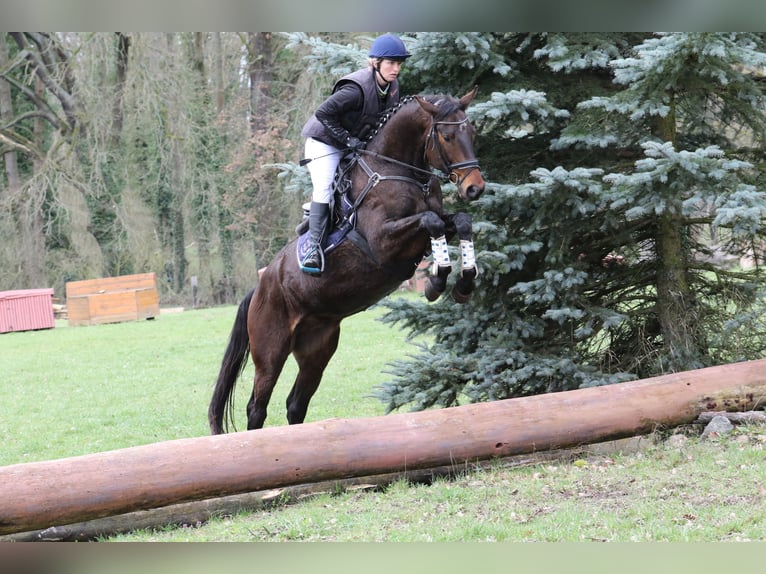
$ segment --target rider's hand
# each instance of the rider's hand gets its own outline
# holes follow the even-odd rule
[[[358,137],[350,136],[347,141],[347,147],[355,152],[359,152],[363,148],[364,144]]]

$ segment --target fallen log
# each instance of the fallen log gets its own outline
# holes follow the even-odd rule
[[[437,476],[446,476],[450,471],[445,466],[431,471],[415,471],[411,473],[393,473],[371,477],[307,484],[177,504],[95,519],[89,521],[50,527],[46,529],[0,536],[0,542],[13,541],[89,541],[102,537],[142,529],[149,529],[169,525],[193,525],[205,522],[215,516],[229,516],[242,512],[253,512],[327,493],[332,493],[379,488],[405,477],[414,482],[426,482]]]
[[[471,471],[493,468],[513,468],[555,461],[570,461],[589,452],[589,446],[519,455],[501,459],[474,463],[469,466],[452,465],[418,470],[300,485],[171,505],[43,529],[0,536],[0,542],[67,541],[90,541],[117,534],[172,525],[194,525],[206,522],[214,517],[230,516],[241,512],[254,512],[294,503],[323,494],[368,490],[380,490],[397,481],[404,480],[411,484],[432,484],[436,478],[449,478]],[[637,449],[635,445],[628,445],[619,440],[594,445],[600,454],[630,451]]]
[[[337,419],[216,436],[189,438],[57,460],[13,465],[0,468],[0,482],[3,486],[3,502],[0,506],[0,534],[23,532],[185,502],[308,483],[467,463],[493,458],[563,448],[649,433],[660,427],[672,427],[693,422],[704,411],[750,411],[766,402],[766,359],[668,375],[614,385],[435,410],[358,419]]]

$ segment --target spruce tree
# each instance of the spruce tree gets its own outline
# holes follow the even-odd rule
[[[417,353],[390,366],[393,379],[376,390],[390,410],[405,406],[416,409],[506,398],[596,385],[764,356],[762,256],[766,203],[760,176],[764,102],[758,72],[764,59],[762,36],[751,34],[559,34],[503,38],[517,89],[492,92],[468,111],[479,130],[480,161],[493,182],[473,211],[481,281],[469,305],[461,306],[444,298],[435,304],[389,298],[386,321],[403,326],[414,335],[427,335]],[[503,158],[516,158],[530,168],[526,178],[501,164]],[[745,268],[738,264],[744,255],[752,262]]]

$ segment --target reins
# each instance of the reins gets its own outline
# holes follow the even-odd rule
[[[466,177],[475,169],[479,169],[479,162],[475,159],[451,163],[448,160],[440,141],[437,126],[442,125],[462,125],[468,121],[467,116],[459,121],[437,121],[431,116],[431,124],[426,140],[423,153],[423,161],[432,169],[424,169],[373,151],[362,149],[355,151],[354,161],[358,163],[368,176],[368,181],[364,188],[360,191],[351,208],[351,213],[355,213],[369,192],[382,181],[400,181],[418,186],[426,199],[430,193],[432,183],[435,178],[450,182],[459,186]],[[410,177],[399,175],[382,175],[371,168],[364,160],[363,155],[368,155],[428,176],[425,182]],[[403,100],[382,119],[373,133],[369,136],[368,141],[375,136],[396,111],[400,109],[404,104],[414,99],[412,95]],[[444,168],[440,169],[431,165],[428,159],[429,144],[437,151]],[[467,169],[466,173],[461,178],[457,170]]]
[[[462,121],[436,121],[432,118],[427,138],[436,150],[445,169],[440,169],[432,166],[431,170],[421,168],[376,152],[364,149],[356,151],[358,162],[370,178],[367,185],[360,194],[361,198],[373,187],[382,180],[397,180],[411,183],[422,188],[424,195],[428,195],[432,179],[437,176],[434,169],[440,172],[440,179],[458,185],[475,169],[479,169],[479,162],[475,159],[451,163],[447,159],[438,136],[437,125],[460,125],[467,122],[469,118],[465,117]],[[363,153],[429,176],[428,181],[424,182],[403,176],[382,176],[371,169],[361,156]],[[423,158],[425,163],[429,165],[428,156],[429,141],[424,146]],[[461,178],[456,170],[469,168]]]
[[[370,190],[377,185],[380,181],[391,180],[395,180],[413,184],[420,188],[426,198],[430,192],[431,182],[435,176],[432,172],[415,167],[386,156],[372,152],[366,152],[366,150],[359,150],[375,156],[407,167],[419,171],[429,174],[429,179],[425,182],[421,182],[415,179],[404,176],[392,175],[386,176],[382,176],[377,172],[373,171],[360,155],[357,159],[359,164],[368,176],[368,182],[360,192],[353,204],[353,211],[357,211],[356,210]]]

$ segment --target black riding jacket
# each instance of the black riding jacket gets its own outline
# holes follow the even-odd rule
[[[315,113],[304,125],[301,135],[305,137],[311,137],[335,147],[344,147],[351,136],[364,139],[377,124],[382,112],[399,103],[400,97],[398,79],[391,83],[386,96],[379,96],[374,71],[368,68],[347,75],[336,82],[332,93],[317,109]]]

